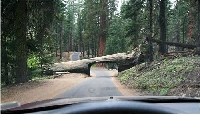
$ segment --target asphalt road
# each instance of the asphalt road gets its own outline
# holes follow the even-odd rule
[[[81,52],[73,52],[71,56],[71,61],[75,61],[80,60],[80,58]]]
[[[88,78],[82,82],[71,89],[57,96],[57,98],[75,98],[92,97],[97,97],[114,96],[120,96],[122,95],[117,89],[111,78],[111,74],[110,74],[109,70],[103,69],[94,69],[96,70],[91,70],[91,74],[92,73],[96,76]]]

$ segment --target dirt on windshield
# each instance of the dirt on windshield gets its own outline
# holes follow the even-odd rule
[[[74,74],[66,74],[58,77],[54,79],[48,79],[37,81],[31,81],[27,83],[14,85],[5,87],[1,89],[1,103],[17,101],[21,104],[29,103],[31,102],[44,100],[49,99],[51,99],[64,92],[70,89],[85,79],[88,76],[81,74],[76,74],[72,73]]]

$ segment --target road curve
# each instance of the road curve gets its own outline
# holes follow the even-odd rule
[[[95,70],[91,70],[91,74],[92,73],[96,76],[88,78],[79,84],[75,86],[71,89],[57,96],[56,98],[75,98],[92,97],[97,97],[114,96],[120,96],[122,95],[118,90],[112,80],[110,74],[108,70],[104,69],[97,69]]]

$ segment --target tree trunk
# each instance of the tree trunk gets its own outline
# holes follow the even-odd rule
[[[200,55],[200,0],[198,0],[198,21],[197,19],[198,24],[197,22],[198,31],[197,34],[198,32],[197,39],[197,54]]]
[[[90,57],[90,44],[88,42],[87,51],[87,55],[89,59]]]
[[[161,0],[160,3],[160,14],[159,18],[160,30],[160,40],[164,42],[166,42],[166,11],[165,13],[166,9],[166,0]],[[167,48],[166,44],[162,43],[161,43],[159,47],[159,51],[162,55],[163,54],[167,53]]]
[[[4,70],[4,72],[3,75],[4,73],[3,77],[0,78],[4,78],[2,79],[4,80],[0,79],[5,82],[5,83],[7,86],[10,82],[8,76],[8,60],[7,49],[5,45],[5,42],[3,46],[5,47],[2,47],[1,51],[2,53],[2,60],[5,60],[1,62],[4,62],[2,63],[4,67],[3,66]]]
[[[195,22],[195,16],[194,18],[195,12],[195,4],[196,4],[195,0],[190,0],[190,8],[189,13],[189,17],[188,21],[189,19],[188,32],[188,36],[187,34],[189,43],[193,43],[194,41],[194,36]]]
[[[16,51],[16,82],[19,83],[27,82],[28,81],[27,70],[27,51],[26,40],[27,22],[27,1],[25,0],[19,0],[17,4],[16,15],[15,26],[16,24],[16,46],[17,44]]]
[[[62,53],[63,39],[63,22],[60,23],[62,23],[60,27],[60,43],[59,41],[60,45],[60,61],[62,58]]]
[[[149,27],[150,37],[152,37],[153,31],[152,27],[153,19],[153,14],[152,16],[153,10],[153,0],[149,0]],[[152,61],[153,61],[153,47],[151,39],[149,42],[149,60]]]
[[[73,29],[69,28],[69,33],[70,31],[69,35],[68,46],[68,52],[72,51],[72,30]]]
[[[85,57],[85,45],[82,40],[82,47],[83,57]]]
[[[99,45],[98,56],[103,56],[104,54],[106,42],[106,35],[107,31],[106,33],[107,27],[107,11],[106,13],[107,9],[107,0],[100,0],[101,5],[100,18],[100,38],[99,36],[100,40]]]
[[[56,72],[63,72],[80,73],[84,73],[90,75],[90,67],[94,64],[98,65],[102,63],[111,63],[115,62],[118,66],[118,71],[120,72],[124,70],[128,69],[134,66],[135,65],[139,64],[143,62],[144,58],[141,54],[140,50],[139,49],[135,49],[129,54],[125,53],[121,53],[99,57],[88,59],[78,61],[70,62],[57,63],[55,64],[50,68],[51,72],[51,73]]]
[[[58,35],[59,31],[59,25],[57,23],[56,28],[56,34],[57,32],[56,37],[56,57],[60,56],[58,55],[59,49],[59,45],[58,47],[59,43],[59,33]]]
[[[179,19],[176,25],[176,40],[178,44],[180,41],[180,24]],[[179,47],[176,47],[176,51],[178,51],[183,50]]]
[[[184,16],[183,21],[182,34],[182,40],[183,38],[182,43],[185,43],[185,29],[186,17],[185,18]]]
[[[198,30],[198,34],[200,34],[200,0],[198,0],[198,17],[197,24]]]

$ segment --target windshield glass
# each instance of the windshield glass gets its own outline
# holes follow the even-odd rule
[[[121,96],[170,96],[193,97],[200,97],[200,10],[200,1],[196,0],[92,0],[1,0],[1,102],[3,103],[16,101],[22,104],[45,100],[49,99],[64,98],[70,99],[75,98]]]

